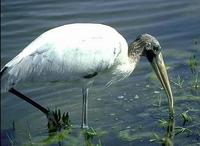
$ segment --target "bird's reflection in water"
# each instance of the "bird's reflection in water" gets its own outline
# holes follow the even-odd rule
[[[168,122],[167,129],[167,133],[165,138],[164,139],[163,145],[166,146],[173,146],[174,144],[174,136],[175,122],[175,118],[173,117],[169,117]]]
[[[80,129],[80,127],[77,128],[71,125],[71,121],[70,121],[68,112],[61,114],[61,110],[57,109],[53,111],[48,111],[50,112],[47,117],[48,121],[47,127],[48,129],[48,138],[42,141],[43,146],[44,145],[56,145],[60,146],[68,144],[71,145],[77,145],[92,146],[96,145],[101,146],[100,134],[99,133],[97,134],[96,130],[91,127],[91,128],[84,129]],[[78,130],[78,135],[77,133]]]
[[[165,129],[166,127],[166,132],[164,136],[162,137],[158,136],[160,135],[155,134],[154,136],[155,138],[150,140],[151,142],[155,142],[161,144],[163,146],[173,146],[174,144],[175,127],[175,119],[171,117],[169,117],[168,121],[164,121],[164,124],[163,122]]]
[[[105,132],[99,131],[98,132],[94,129],[93,128],[85,129],[80,130],[80,128],[72,128],[72,126],[68,126],[70,127],[66,127],[63,129],[59,129],[59,131],[54,132],[50,132],[48,138],[43,141],[43,144],[47,145],[51,145],[54,144],[60,146],[68,144],[71,145],[75,145],[94,146],[102,146],[102,144],[101,140],[102,136],[106,134]],[[166,133],[164,137],[162,138],[157,139],[156,142],[157,142],[164,146],[173,146],[174,144],[175,125],[175,119],[170,117],[168,120],[166,129]],[[77,133],[78,130],[78,135]]]
[[[102,146],[102,143],[100,138],[101,134],[99,134],[92,128],[88,129],[87,129],[83,131],[83,132],[85,143],[86,146],[92,146],[97,145],[98,146]],[[93,141],[98,141],[96,142]]]
[[[44,139],[42,143],[44,145],[56,145],[60,146],[67,145],[78,145],[83,146],[81,145],[88,146],[102,146],[101,139],[100,140],[101,134],[97,133],[93,128],[86,129],[82,129],[82,130],[74,128],[70,127],[67,128],[59,130],[61,131],[54,132],[50,132],[48,138]],[[77,130],[78,130],[78,134],[77,135]]]
[[[47,115],[52,115],[51,117],[47,117],[48,119],[48,134],[49,132],[48,138],[43,141],[42,143],[46,145],[50,145],[55,144],[59,146],[67,144],[71,144],[89,146],[93,146],[95,145],[102,146],[101,139],[102,133],[100,132],[97,133],[97,131],[91,127],[91,128],[84,129],[80,130],[80,127],[76,128],[71,126],[71,122],[69,118],[68,112],[66,113],[61,114],[60,110],[58,109]],[[173,112],[169,114],[169,117],[165,127],[166,127],[166,133],[164,137],[155,139],[157,142],[164,146],[173,146],[174,144],[175,126],[174,109]],[[77,136],[77,132],[78,130],[78,134]]]

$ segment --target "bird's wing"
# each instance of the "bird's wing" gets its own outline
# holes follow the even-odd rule
[[[125,41],[120,34],[115,31],[109,29],[101,30],[102,29],[93,30],[91,29],[87,31],[83,28],[78,31],[74,29],[68,29],[69,27],[65,28],[67,29],[62,28],[50,30],[43,34],[35,40],[28,46],[18,55],[15,58],[5,65],[6,70],[4,74],[4,78],[9,85],[7,86],[13,85],[21,81],[53,81],[68,80],[79,79],[85,76],[87,76],[96,72],[100,72],[110,68],[116,63],[116,59],[120,56],[121,52],[126,52],[126,48],[122,51],[123,46],[127,47]]]

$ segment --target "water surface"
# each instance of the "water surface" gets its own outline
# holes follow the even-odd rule
[[[175,136],[174,141],[175,145],[196,145],[200,143],[199,132],[199,123],[200,119],[199,115],[200,97],[199,92],[191,91],[191,87],[194,75],[190,72],[188,61],[191,54],[195,54],[200,63],[200,0],[177,0],[173,1],[159,0],[114,0],[101,1],[93,0],[60,1],[48,0],[44,1],[38,0],[2,0],[1,5],[1,67],[15,56],[33,40],[42,33],[51,28],[66,24],[80,22],[101,23],[109,25],[115,28],[126,38],[129,43],[135,39],[139,34],[146,33],[156,36],[162,45],[165,61],[170,68],[168,71],[172,80],[177,80],[177,74],[184,78],[184,83],[183,89],[178,88],[176,85],[172,84],[175,96],[176,118],[176,126],[182,126],[182,121],[179,114],[185,111],[189,108],[194,109],[189,112],[192,117],[193,121],[185,126],[189,126],[193,133],[185,133]],[[168,113],[166,96],[160,88],[160,83],[154,78],[150,64],[143,57],[134,72],[130,77],[123,81],[108,88],[104,88],[100,85],[91,88],[89,102],[89,124],[96,129],[106,133],[101,139],[102,145],[111,146],[138,145],[161,145],[158,143],[150,142],[151,137],[156,133],[162,136],[166,133],[165,129],[159,126],[158,119],[163,119],[167,120]],[[1,131],[4,135],[3,142],[9,145],[8,134],[18,145],[22,145],[28,142],[30,133],[33,142],[37,144],[48,138],[46,116],[27,103],[8,93],[3,93],[1,96]],[[77,87],[73,87],[70,82],[66,85],[62,83],[54,84],[46,84],[33,85],[29,84],[16,86],[20,91],[32,97],[36,101],[52,109],[60,108],[63,111],[69,111],[70,118],[74,125],[80,125],[81,117],[81,89]],[[127,139],[122,136],[124,131],[136,137],[135,139]],[[162,103],[160,107],[155,106],[158,102],[158,96],[162,96]],[[83,138],[79,137],[75,145],[82,145]],[[14,120],[15,126],[15,131],[13,137],[12,124]],[[69,145],[65,138],[63,145]],[[79,129],[74,130],[78,133]]]

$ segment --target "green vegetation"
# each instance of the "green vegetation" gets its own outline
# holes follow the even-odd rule
[[[69,128],[71,125],[71,120],[70,122],[68,111],[67,113],[63,113],[61,116],[61,111],[58,109],[54,110],[56,111],[49,111],[52,113],[49,113],[48,118],[48,125],[49,133],[59,131],[63,128],[66,129],[64,128]]]
[[[87,129],[83,129],[81,132],[80,129],[74,129],[70,128],[66,129],[63,129],[59,131],[50,133],[48,137],[41,141],[36,143],[33,142],[32,137],[30,131],[28,131],[27,136],[28,140],[25,142],[23,142],[22,146],[49,146],[53,145],[64,146],[79,146],[77,145],[84,146],[103,146],[102,144],[101,137],[102,137],[108,133],[105,131],[98,130],[98,131],[91,127],[92,128]],[[7,135],[10,141],[10,145],[13,146],[19,145],[14,141],[14,138],[12,138],[8,135]]]
[[[192,120],[191,116],[189,116],[188,112],[190,111],[188,110],[183,112],[180,114],[180,115],[183,120],[183,125],[187,124],[185,123],[187,122],[191,122]]]
[[[69,138],[72,131],[72,129],[65,129],[59,132],[54,132],[49,135],[49,137],[41,142],[41,145],[48,146],[52,144],[58,144],[58,145],[63,141],[68,139]]]
[[[158,135],[159,134],[154,133],[151,139],[150,138],[150,142],[155,142],[160,144],[164,146],[173,146],[173,143],[171,139],[167,137],[165,137],[163,138]]]
[[[161,119],[160,118],[159,123],[162,128],[166,128],[168,125],[168,121],[164,120],[165,119]]]
[[[189,134],[193,132],[190,130],[190,129],[178,126],[175,128],[175,135],[182,134],[180,133],[185,133]]]
[[[183,84],[184,82],[183,78],[179,75],[178,74],[176,81],[171,80],[172,83],[180,88],[183,88]]]
[[[196,94],[198,94],[200,89],[200,85],[199,76],[200,72],[199,63],[198,63],[199,61],[195,55],[194,54],[190,56],[188,63],[190,69],[193,77],[191,85],[192,85],[192,89],[190,90],[195,91]]]
[[[123,130],[119,132],[118,137],[123,140],[126,141],[132,141],[137,140],[142,138],[136,134],[133,133],[135,132],[130,129],[125,129],[127,130]]]
[[[190,56],[189,59],[188,64],[190,69],[193,74],[195,74],[199,71],[197,71],[198,65],[198,61],[195,55],[194,54]]]
[[[91,126],[91,128],[84,130],[83,131],[83,135],[85,139],[85,145],[88,146],[102,146],[101,138],[99,138],[106,134],[106,132],[105,131],[99,132],[98,132],[93,128]],[[99,139],[97,141],[97,143],[94,142],[94,140],[95,138]]]

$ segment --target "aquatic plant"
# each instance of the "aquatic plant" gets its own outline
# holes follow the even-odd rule
[[[178,126],[176,127],[175,128],[175,135],[177,135],[183,133],[188,133],[189,134],[193,132],[190,130],[190,129]]]
[[[50,111],[51,113],[50,112],[47,118],[48,118],[48,127],[49,133],[59,131],[62,129],[69,128],[71,125],[71,121],[70,121],[68,112],[66,113],[64,112],[61,116],[61,112],[60,109],[57,109],[53,111]]]
[[[153,135],[151,139],[150,138],[150,142],[155,142],[163,145],[164,146],[173,146],[173,143],[171,139],[167,137],[163,137],[163,138],[158,135],[159,134],[153,133]]]
[[[102,146],[101,138],[99,138],[107,133],[108,132],[102,131],[97,132],[94,128],[90,127],[89,129],[84,129],[83,131],[83,135],[85,139],[85,145],[88,146]],[[93,142],[94,138],[97,138],[97,140],[99,142],[95,143]]]
[[[96,137],[97,135],[97,134],[95,130],[91,127],[89,130],[85,130],[84,133],[85,138],[86,140],[93,139],[95,135]]]
[[[69,138],[71,131],[72,133],[72,129],[63,129],[62,131],[58,132],[51,133],[48,138],[42,141],[41,144],[41,145],[46,146],[52,145],[53,144],[57,144],[59,145],[65,140],[71,139]]]
[[[187,122],[191,122],[192,120],[191,116],[188,114],[189,110],[189,109],[185,111],[180,114],[180,115],[183,120],[183,127]]]
[[[180,88],[183,88],[184,79],[179,75],[177,75],[176,81],[171,80],[173,79],[170,80],[172,83]]]
[[[200,90],[200,86],[199,75],[200,71],[199,66],[199,61],[196,56],[196,54],[195,56],[194,54],[190,56],[189,59],[188,63],[190,70],[193,75],[192,88],[192,90],[196,90],[196,91]]]
[[[161,127],[166,128],[168,125],[168,121],[167,121],[163,119],[159,119],[159,123]]]
[[[199,77],[199,73],[197,72],[195,76],[195,78],[193,82],[192,87],[197,90],[198,89],[200,89],[200,84]]]
[[[188,64],[190,69],[193,74],[195,74],[197,71],[198,63],[198,59],[197,61],[196,54],[195,56],[194,54],[190,56],[189,59]]]

